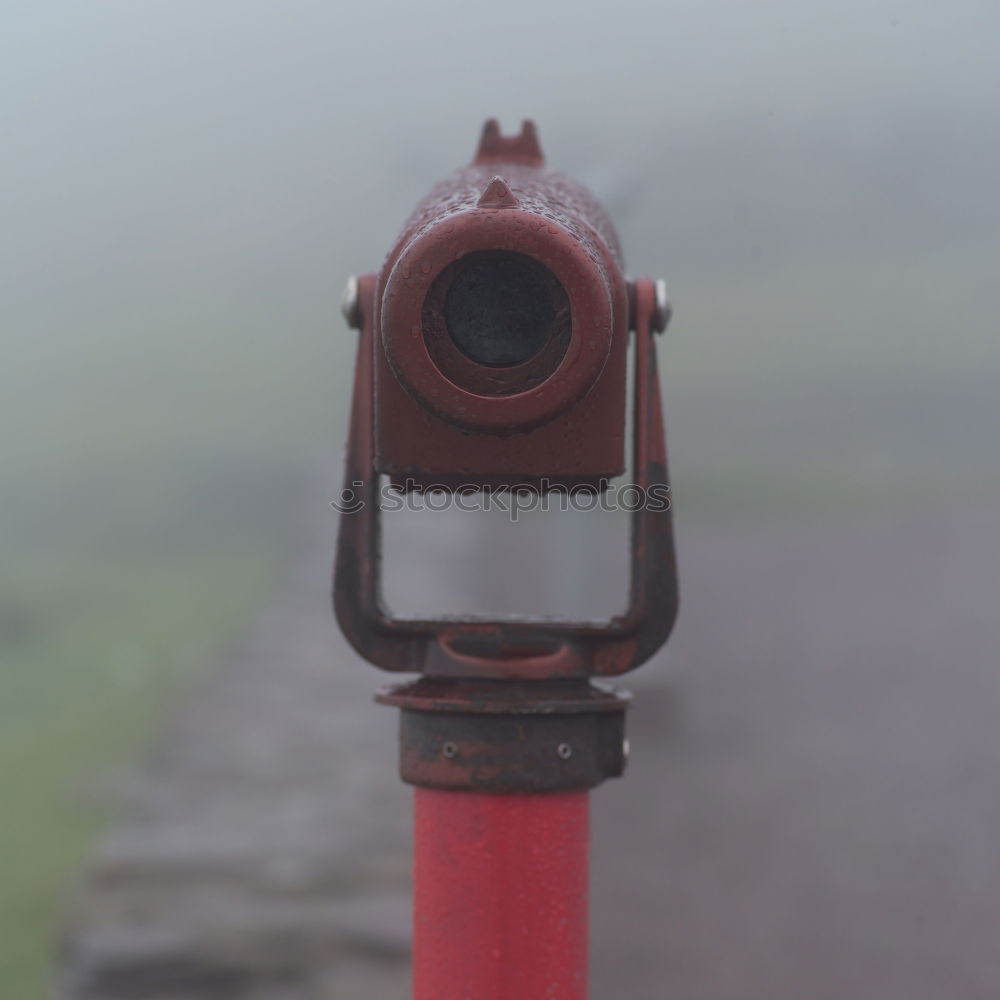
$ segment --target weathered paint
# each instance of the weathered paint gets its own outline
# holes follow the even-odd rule
[[[604,209],[580,183],[546,168],[533,128],[505,141],[488,122],[474,162],[436,186],[414,211],[378,273],[372,303],[375,396],[374,435],[376,469],[398,481],[411,480],[421,484],[524,482],[543,477],[593,483],[624,472],[628,296],[618,238]],[[567,305],[568,342],[555,357],[540,357],[505,371],[480,367],[452,350],[445,365],[435,348],[446,351],[451,339],[437,334],[435,302],[444,302],[450,274],[470,255],[484,252],[517,253],[543,266],[562,288]],[[516,392],[491,393],[485,386],[498,377],[514,384]]]

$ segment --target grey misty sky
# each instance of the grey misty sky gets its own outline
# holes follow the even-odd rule
[[[0,199],[4,235],[0,261],[13,316],[27,316],[23,329],[60,328],[88,296],[194,293],[233,276],[222,260],[239,258],[250,273],[280,272],[279,244],[335,268],[349,265],[347,243],[355,260],[377,261],[413,202],[439,174],[468,160],[482,118],[497,114],[508,131],[525,115],[537,119],[550,158],[581,176],[608,200],[632,244],[645,250],[657,233],[631,232],[630,198],[638,189],[655,212],[659,177],[672,177],[676,224],[696,267],[714,251],[697,249],[699,227],[717,229],[710,212],[752,213],[748,198],[776,213],[798,211],[793,188],[833,153],[859,175],[874,144],[891,160],[897,123],[902,122],[902,152],[921,179],[913,198],[946,200],[960,187],[970,205],[944,208],[943,229],[978,225],[974,204],[997,161],[997,103],[1000,63],[994,56],[1000,5],[984,2],[676,2],[473,3],[450,0],[410,3],[248,0],[64,0],[8,5],[3,17],[0,102],[5,148]],[[921,166],[923,128],[937,147]],[[754,237],[758,255],[779,247]]]
[[[482,119],[495,114],[509,132],[523,116],[536,118],[548,160],[592,187],[616,219],[630,272],[666,277],[677,306],[669,350],[668,407],[683,415],[673,457],[710,466],[783,455],[841,469],[923,468],[930,448],[936,465],[956,454],[974,468],[1000,467],[996,457],[996,261],[1000,254],[1000,59],[996,58],[1000,3],[965,0],[650,2],[426,0],[406,3],[312,0],[7,0],[0,15],[0,300],[2,304],[0,396],[25,410],[0,431],[0,455],[14,485],[70,455],[89,468],[97,450],[187,456],[253,450],[271,411],[309,434],[339,436],[354,342],[343,334],[337,303],[345,275],[376,268],[407,215],[432,182],[469,160]]]

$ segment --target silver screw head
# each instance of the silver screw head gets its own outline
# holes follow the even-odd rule
[[[557,747],[557,754],[561,759],[566,760],[572,756],[573,750],[570,744],[564,742],[559,744]]]
[[[341,311],[350,329],[360,329],[361,325],[359,282],[357,277],[353,275],[347,279],[341,302]]]
[[[652,320],[652,325],[655,332],[660,333],[665,331],[672,315],[672,307],[669,300],[665,280],[659,279],[654,282],[655,296],[655,308]]]
[[[442,755],[448,759],[453,759],[458,753],[458,745],[452,741],[447,741],[442,746]]]

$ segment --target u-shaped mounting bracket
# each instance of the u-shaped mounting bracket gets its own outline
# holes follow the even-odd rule
[[[393,617],[381,598],[379,480],[375,467],[373,377],[374,351],[381,348],[373,324],[375,275],[359,278],[359,301],[362,323],[355,373],[353,402],[345,469],[345,482],[355,484],[353,512],[342,512],[335,565],[333,597],[337,620],[353,648],[365,659],[382,669],[444,677],[538,680],[622,674],[642,664],[660,648],[671,632],[678,610],[678,589],[670,503],[644,504],[631,514],[631,566],[628,608],[607,621],[571,621],[477,618],[405,619]],[[633,475],[644,496],[669,496],[666,448],[653,328],[656,299],[654,282],[643,277],[630,284],[631,326],[635,333],[633,408]]]

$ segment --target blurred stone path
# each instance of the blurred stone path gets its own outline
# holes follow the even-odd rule
[[[911,507],[899,511],[733,522],[681,519],[682,615],[668,652],[634,676],[630,772],[594,794],[593,1000],[997,1000],[1000,988],[1000,515],[991,511]],[[126,794],[121,820],[105,839],[69,924],[64,961],[67,1000],[403,1000],[407,995],[409,794],[396,780],[395,714],[370,702],[381,676],[348,653],[333,624],[326,595],[335,524],[325,509],[312,512],[301,548],[286,568],[285,585],[245,643],[182,710]],[[402,575],[397,588],[430,607],[455,600],[550,600],[553,582],[538,572],[512,590],[476,576],[482,534],[435,515],[414,514],[411,529],[391,535]],[[620,538],[583,526],[576,542],[597,547],[593,570],[572,582],[591,608],[605,604],[621,575],[612,567]],[[418,572],[421,557],[432,549],[455,570],[443,584]],[[538,548],[541,523],[529,522],[520,533]]]
[[[409,924],[409,794],[396,778],[396,714],[373,705],[372,694],[385,677],[350,654],[334,623],[328,594],[337,519],[326,503],[329,492],[312,495],[301,544],[288,560],[274,601],[225,664],[210,673],[168,728],[156,750],[125,791],[121,818],[101,846],[66,933],[66,998],[298,1000],[406,996]]]

